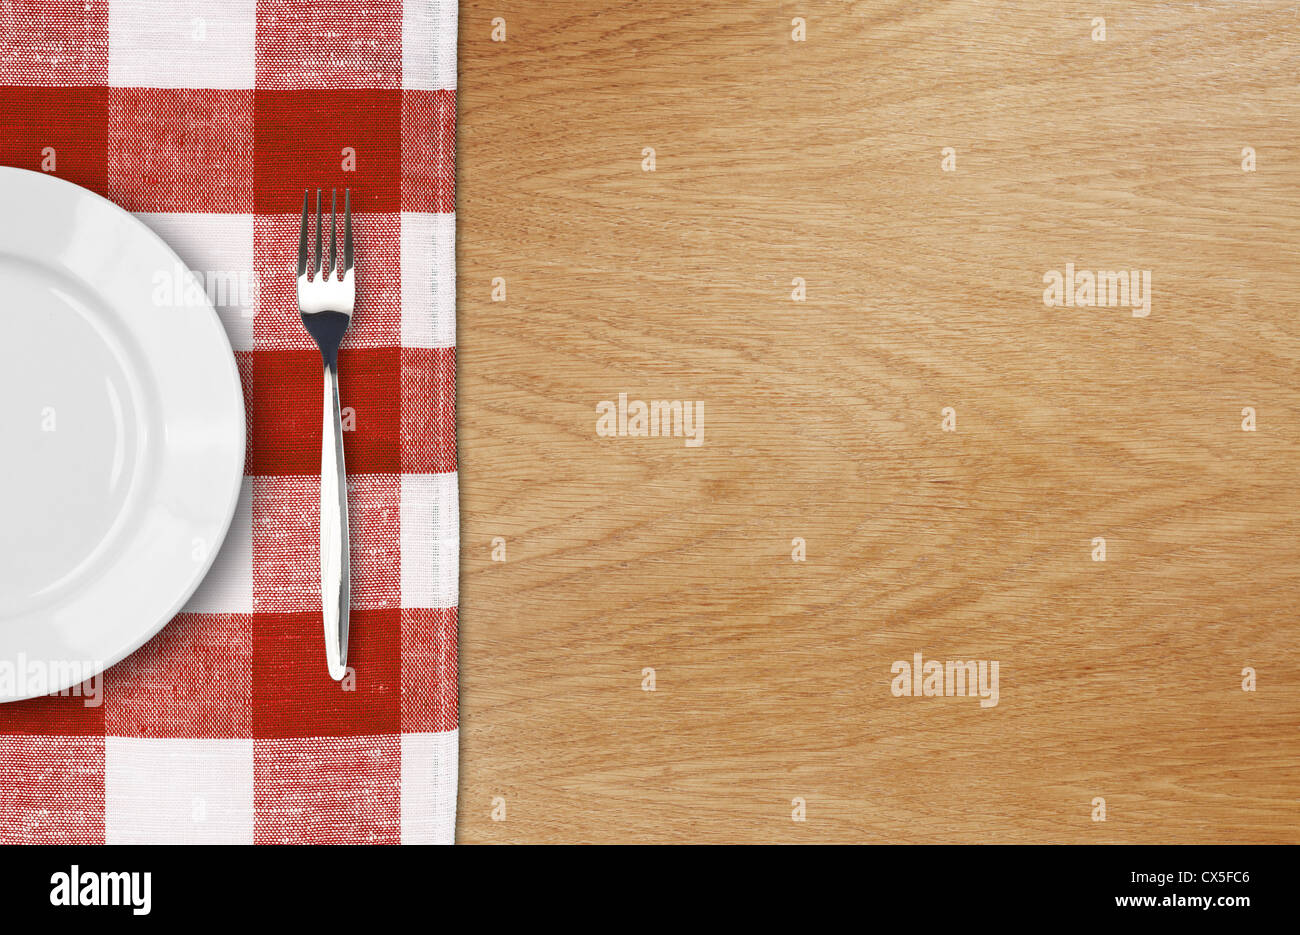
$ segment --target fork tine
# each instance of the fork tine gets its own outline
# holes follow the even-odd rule
[[[344,260],[344,275],[353,269],[353,247],[350,211],[350,188],[345,190]]]
[[[315,258],[314,270],[317,278],[321,277],[323,264],[322,239],[321,200],[321,190],[318,188],[316,203],[316,225]]]
[[[308,191],[304,189],[304,194],[300,235],[297,274],[300,278],[307,270],[307,242],[308,220]]]
[[[337,209],[337,188],[332,190],[331,217],[331,231],[329,260],[329,278],[334,279],[336,270],[336,231]]]

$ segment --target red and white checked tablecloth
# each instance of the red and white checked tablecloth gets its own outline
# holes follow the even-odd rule
[[[153,641],[104,674],[100,697],[52,697],[0,706],[0,841],[41,843],[134,842],[450,842],[453,836],[457,767],[457,493],[454,294],[455,0],[5,0],[0,5],[0,163],[56,174],[115,200],[159,233],[200,276],[248,273],[257,290],[231,289],[218,309],[235,349],[246,396],[249,447],[238,513],[213,570],[184,610]],[[318,571],[319,355],[298,319],[294,273],[302,192],[317,187],[353,189],[357,308],[339,360],[351,522],[352,608],[349,663],[356,669],[352,692],[328,678],[324,657]]]

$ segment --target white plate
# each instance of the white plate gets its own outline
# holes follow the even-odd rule
[[[139,220],[98,195],[47,174],[0,167],[0,702],[67,689],[122,659],[152,637],[179,611],[209,569],[229,526],[237,501],[244,461],[245,421],[242,392],[233,353],[217,315],[201,289],[175,288],[175,278],[190,275],[175,253]]]

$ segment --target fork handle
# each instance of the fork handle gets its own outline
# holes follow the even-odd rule
[[[350,599],[350,571],[347,493],[337,369],[335,362],[324,365],[324,392],[320,489],[320,567],[322,606],[327,663],[330,676],[336,680],[343,680],[347,670]]]

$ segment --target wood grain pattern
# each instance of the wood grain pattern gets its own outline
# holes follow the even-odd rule
[[[1300,265],[1300,16],[1292,3],[630,2],[461,2],[458,251],[462,516],[460,841],[469,842],[1294,842],[1300,839],[1300,663],[1294,650],[1300,580]],[[1042,275],[1069,262],[1083,269],[1151,269],[1153,302],[1145,320],[1119,308],[1045,308]],[[689,449],[680,438],[597,438],[594,407],[623,391],[633,399],[703,400],[706,443]],[[891,695],[891,662],[926,658],[1000,660],[1000,703]],[[1244,406],[1257,408],[1258,431],[1241,431]],[[942,147],[956,148],[957,171],[941,172]],[[944,406],[957,410],[957,432],[940,431]],[[506,19],[507,41],[491,42],[492,17]],[[495,276],[507,279],[507,301],[489,300]],[[807,41],[791,41],[793,17],[807,19]],[[793,277],[807,279],[807,301],[791,301]],[[1241,690],[1245,666],[1258,670],[1258,691]],[[1106,17],[1106,41],[1091,40],[1092,17]],[[490,560],[495,536],[507,540],[507,562]],[[791,561],[793,538],[807,540],[807,562]],[[642,172],[642,148],[656,149],[656,172]],[[1093,797],[1106,798],[1107,821],[1092,821]],[[492,798],[505,797],[506,821],[491,820]],[[1096,536],[1107,538],[1107,561],[1091,560]],[[643,668],[656,669],[656,692],[641,690]],[[1245,146],[1257,151],[1257,172],[1242,171]],[[792,821],[793,798],[806,799],[807,821]]]

